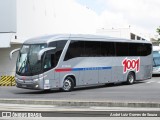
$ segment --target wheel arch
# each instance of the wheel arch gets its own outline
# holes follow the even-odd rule
[[[134,83],[136,79],[136,75],[134,71],[129,71],[127,75],[127,79],[125,83],[125,84],[130,85]],[[133,76],[133,80],[132,78]],[[131,76],[132,76],[132,77],[131,78]]]
[[[76,80],[76,76],[73,74],[67,74],[63,77],[62,84],[67,77],[71,77],[72,78],[74,83],[74,87],[77,85]]]
[[[129,71],[126,75],[125,81],[127,81],[127,76],[128,78],[129,73],[133,73],[136,81],[136,75],[135,71]]]

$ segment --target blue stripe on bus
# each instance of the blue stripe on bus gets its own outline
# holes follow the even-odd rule
[[[81,71],[94,70],[108,70],[113,68],[111,67],[89,67],[87,68],[59,68],[55,69],[55,72],[63,72],[76,71]]]
[[[93,70],[108,70],[113,68],[111,67],[91,67],[87,68],[72,68],[71,71],[80,71]]]

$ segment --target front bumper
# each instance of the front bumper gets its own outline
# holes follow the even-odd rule
[[[38,90],[42,90],[42,88],[40,88],[38,84],[30,84],[20,83],[16,82],[16,87],[18,88],[29,89]]]
[[[16,87],[21,88],[28,89],[41,90],[44,88],[41,86],[40,85],[41,81],[37,79],[37,81],[30,80],[28,79],[26,80],[22,80],[18,78],[14,79],[16,80]]]

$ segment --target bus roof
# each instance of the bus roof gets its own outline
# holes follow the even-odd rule
[[[25,41],[24,44],[33,44],[48,43],[53,41],[62,40],[77,40],[81,41],[79,40],[95,41],[107,41],[122,42],[126,42],[141,43],[151,43],[150,41],[134,40],[126,39],[122,38],[118,38],[106,36],[97,35],[85,34],[55,34],[51,35],[48,35],[39,37],[33,38],[30,39]]]
[[[153,46],[153,51],[160,51],[160,46]]]

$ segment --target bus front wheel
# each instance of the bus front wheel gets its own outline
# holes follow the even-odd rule
[[[64,78],[66,79],[64,80],[62,89],[64,92],[68,92],[73,90],[74,86],[74,83],[72,77],[66,77],[68,78]]]
[[[129,72],[128,76],[127,77],[127,82],[125,83],[129,84],[133,84],[135,80],[135,74],[133,72]]]

